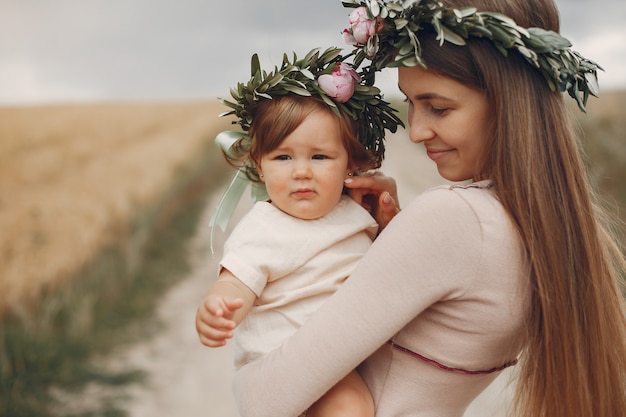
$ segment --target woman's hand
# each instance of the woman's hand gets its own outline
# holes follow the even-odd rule
[[[394,179],[379,172],[374,173],[376,174],[363,176],[356,176],[345,180],[344,184],[349,190],[349,196],[369,211],[379,224],[380,230],[384,229],[391,220],[400,210],[398,202],[397,189],[396,183]]]

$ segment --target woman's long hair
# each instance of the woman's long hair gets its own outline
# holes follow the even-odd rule
[[[490,104],[492,123],[481,163],[480,178],[492,180],[496,194],[515,224],[526,248],[531,268],[531,305],[527,329],[527,339],[520,366],[514,410],[517,415],[527,417],[622,417],[626,411],[626,325],[624,301],[619,287],[620,273],[624,273],[624,257],[606,231],[594,200],[573,128],[560,93],[551,91],[542,76],[515,52],[505,57],[487,40],[471,40],[465,48],[449,45],[440,48],[434,36],[420,35],[425,60],[430,70],[472,86],[484,92]],[[445,4],[452,7],[474,6],[479,10],[500,12],[514,19],[521,26],[559,31],[558,12],[552,0],[445,0]]]

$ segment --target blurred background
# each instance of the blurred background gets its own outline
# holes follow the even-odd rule
[[[229,97],[229,88],[249,78],[251,54],[258,52],[263,68],[272,69],[285,53],[303,55],[313,47],[343,46],[341,32],[347,24],[348,13],[339,0],[310,1],[292,0],[237,1],[197,0],[0,0],[0,416],[199,416],[236,417],[230,389],[231,359],[229,348],[213,350],[200,346],[194,328],[195,309],[215,276],[220,244],[227,233],[215,232],[215,254],[210,253],[208,219],[232,172],[212,145],[214,136],[231,122],[217,116],[227,110],[216,99]],[[601,99],[591,98],[585,115],[571,105],[584,145],[593,183],[614,218],[626,220],[626,25],[626,3],[621,0],[557,0],[562,20],[562,32],[584,56],[599,63],[606,70],[600,73]],[[388,139],[388,152],[382,170],[398,179],[402,204],[421,191],[442,182],[433,164],[400,132]],[[504,376],[468,410],[466,417],[503,417],[508,393]],[[380,87],[404,117],[405,108],[397,93],[395,70],[382,72]],[[249,207],[243,201],[238,216]]]
[[[1,0],[0,8],[0,105],[31,104],[118,100],[204,99],[228,94],[228,88],[248,77],[250,56],[256,51],[268,69],[281,60],[283,52],[304,54],[313,47],[332,45],[343,46],[340,33],[347,24],[347,12],[338,0],[313,1],[289,0],[181,0],[176,2],[165,0],[18,0]],[[562,14],[562,32],[584,56],[601,64],[605,71],[599,75],[602,89],[626,88],[626,28],[623,23],[626,16],[626,4],[620,0],[556,0]],[[388,95],[395,92],[393,81],[386,90]]]

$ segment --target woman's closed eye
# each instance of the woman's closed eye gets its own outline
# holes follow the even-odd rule
[[[432,105],[429,106],[429,111],[434,114],[437,115],[443,115],[447,113],[449,109],[449,108],[436,107]]]

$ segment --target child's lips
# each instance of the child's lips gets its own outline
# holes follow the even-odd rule
[[[304,199],[313,197],[316,194],[314,190],[310,189],[299,189],[295,191],[292,194],[294,197]]]

